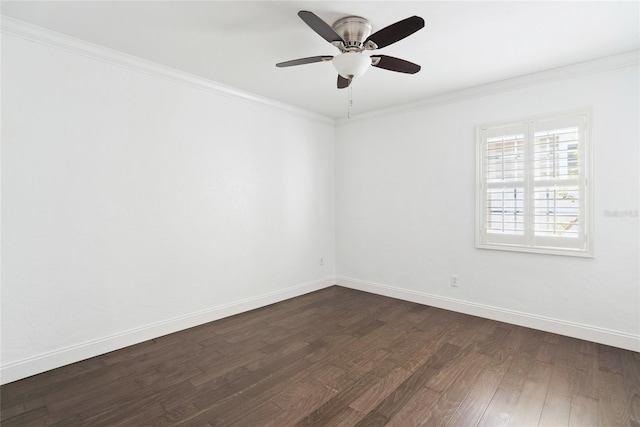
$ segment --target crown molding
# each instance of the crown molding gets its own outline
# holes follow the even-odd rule
[[[333,127],[336,121],[332,118],[284,103],[250,93],[201,77],[131,55],[50,30],[4,15],[0,15],[0,29],[3,36],[7,35],[15,37],[60,49],[112,65],[142,73],[197,89],[245,101],[279,111],[298,116]]]
[[[339,127],[363,120],[415,109],[423,109],[436,106],[529,87],[640,64],[640,50],[636,50],[530,74],[455,91],[430,96],[421,100],[359,114],[346,118],[335,119],[284,103],[250,93],[169,67],[46,29],[0,14],[1,33],[61,49],[113,65],[143,73],[194,88],[230,97],[309,119],[316,122],[331,126]]]
[[[623,53],[552,69],[472,87],[456,91],[430,96],[424,99],[355,115],[350,118],[344,118],[336,119],[336,127],[347,125],[356,121],[417,109],[423,109],[445,104],[452,103],[539,85],[626,67],[640,65],[640,50],[634,50]]]

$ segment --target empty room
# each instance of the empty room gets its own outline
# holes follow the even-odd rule
[[[640,427],[640,1],[1,1],[1,159],[0,422],[3,426],[507,426]]]

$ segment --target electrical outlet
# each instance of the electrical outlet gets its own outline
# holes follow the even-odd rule
[[[451,275],[450,285],[453,287],[458,287],[458,276],[456,275]]]
[[[321,257],[320,260],[320,262],[319,262],[321,266],[324,265],[323,257]]]

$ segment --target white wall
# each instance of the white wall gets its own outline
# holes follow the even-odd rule
[[[602,333],[584,338],[621,336],[623,347],[640,336],[639,218],[608,218],[604,210],[639,210],[638,66],[629,67],[435,106],[422,106],[339,123],[337,130],[329,120],[232,95],[168,71],[150,72],[146,65],[97,55],[74,42],[34,43],[21,36],[2,35],[2,195],[1,382],[7,382],[149,338],[333,284],[336,260],[339,284],[579,336],[586,330]],[[474,125],[581,107],[592,107],[595,160],[595,259],[478,250],[474,248],[475,154]],[[451,273],[459,275],[459,288],[448,286]]]
[[[334,284],[334,122],[182,83],[6,34],[2,38],[2,367],[5,382],[177,329]]]
[[[639,217],[614,218],[605,216],[605,210],[639,210],[639,182],[639,71],[637,65],[574,78],[432,106],[424,105],[361,119],[341,122],[337,130],[337,201],[337,282],[344,285],[522,324],[640,349],[640,330]],[[595,258],[591,259],[476,249],[474,245],[475,191],[475,125],[573,109],[591,106],[595,172]],[[459,288],[450,287],[450,274],[459,275]]]

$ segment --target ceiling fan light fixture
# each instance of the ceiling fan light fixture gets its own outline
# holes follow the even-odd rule
[[[347,79],[352,79],[357,78],[363,75],[371,65],[371,59],[370,57],[359,52],[349,51],[334,57],[332,61],[333,64],[338,73],[343,77]]]

